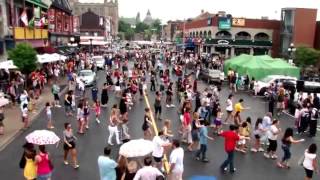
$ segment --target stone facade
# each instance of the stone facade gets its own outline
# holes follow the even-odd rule
[[[89,9],[96,14],[100,16],[102,16],[106,19],[110,19],[111,23],[111,34],[114,38],[118,33],[118,22],[119,18],[118,9],[118,1],[116,0],[104,0],[104,2],[102,3],[81,3],[77,0],[70,0],[70,3],[73,10],[73,14],[76,16],[80,16],[85,13],[88,12]]]

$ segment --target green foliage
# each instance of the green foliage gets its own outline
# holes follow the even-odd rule
[[[161,23],[160,19],[157,19],[152,23],[151,28],[154,29],[155,29],[156,33],[159,34],[160,34],[162,29],[161,24]]]
[[[33,71],[37,68],[37,55],[36,51],[32,48],[30,44],[26,43],[20,43],[13,49],[9,51],[9,57],[12,61],[13,60],[14,65],[16,65],[22,73],[27,74],[31,73]]]
[[[118,26],[119,32],[125,32],[129,29],[131,29],[131,28],[130,24],[125,22],[126,21],[120,20],[119,21],[119,25]]]
[[[144,31],[150,28],[147,24],[146,24],[142,22],[140,22],[136,24],[135,32],[137,33],[141,33],[146,32]]]
[[[301,46],[302,47],[297,47],[295,54],[295,64],[296,64],[301,67],[305,67],[311,65],[315,65],[319,59],[320,57],[320,52],[312,48]]]

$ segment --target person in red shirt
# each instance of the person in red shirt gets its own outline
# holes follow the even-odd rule
[[[238,127],[234,125],[230,125],[230,129],[231,130],[220,133],[220,137],[221,136],[225,138],[225,150],[227,154],[228,155],[226,160],[224,162],[220,167],[223,172],[227,171],[227,167],[229,164],[230,170],[230,172],[233,173],[235,172],[234,163],[234,153],[237,141],[240,140],[241,137],[237,134]]]

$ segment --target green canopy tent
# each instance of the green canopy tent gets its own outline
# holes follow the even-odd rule
[[[300,69],[287,63],[287,62],[281,59],[277,58],[273,58],[267,55],[257,56],[242,54],[242,55],[232,58],[228,60],[224,63],[224,70],[226,75],[229,68],[230,68],[234,70],[240,75],[249,75],[250,78],[254,77],[257,81],[269,75],[284,75],[299,78],[300,74]]]

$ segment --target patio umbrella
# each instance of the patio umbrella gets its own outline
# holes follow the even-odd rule
[[[60,141],[60,139],[53,131],[45,130],[36,130],[26,136],[25,139],[26,137],[27,142],[38,145],[44,145],[55,144]]]
[[[119,154],[124,156],[128,158],[145,156],[149,154],[153,151],[153,146],[154,146],[152,142],[148,140],[141,139],[138,139],[134,140],[130,140],[129,142],[125,143],[120,147]]]

